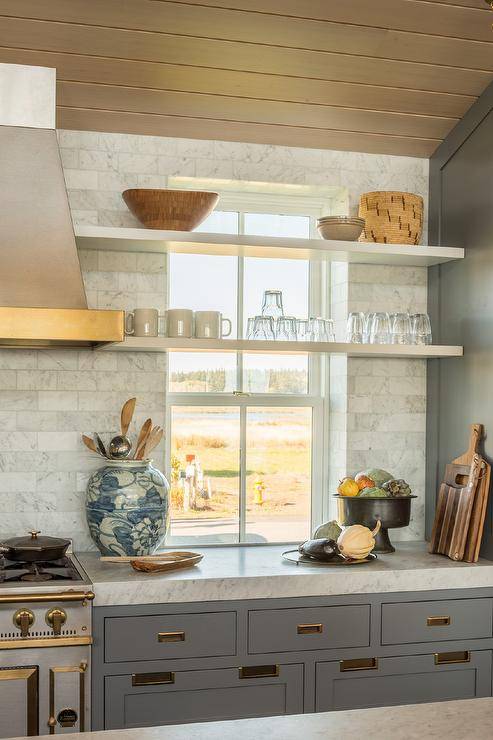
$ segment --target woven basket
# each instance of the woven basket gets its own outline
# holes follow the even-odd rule
[[[406,192],[384,191],[364,193],[360,198],[359,209],[359,216],[365,219],[365,227],[359,241],[395,244],[419,244],[421,239],[423,223],[423,200],[421,196]]]

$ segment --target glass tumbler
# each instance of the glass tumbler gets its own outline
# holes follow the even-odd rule
[[[413,344],[420,345],[432,345],[432,334],[431,323],[428,315],[424,313],[420,313],[411,315],[411,335]]]
[[[308,320],[304,319],[297,319],[297,341],[308,341],[307,335],[308,333]]]
[[[390,318],[388,313],[384,312],[377,312],[373,314],[370,329],[369,342],[372,344],[386,344],[390,343]]]
[[[390,340],[392,344],[403,345],[411,343],[411,320],[408,313],[392,313],[390,316]]]
[[[282,316],[276,319],[275,329],[276,339],[282,341],[297,341],[297,321],[295,317],[287,316]]]
[[[255,318],[250,316],[247,320],[246,335],[246,339],[252,339],[253,335],[254,326]]]
[[[370,338],[371,326],[376,312],[369,312],[364,315],[363,341],[363,343],[370,343]]]
[[[348,316],[347,323],[346,341],[349,343],[363,343],[365,331],[365,315],[361,312],[350,312]]]
[[[326,341],[333,342],[337,341],[336,340],[335,336],[334,321],[331,319],[326,319],[324,323],[325,323],[325,330],[327,338]]]
[[[269,316],[255,316],[252,337],[253,340],[275,340],[274,322],[273,318]]]
[[[325,342],[329,341],[327,334],[326,328],[326,324],[324,319],[319,317],[311,317],[308,321],[307,340],[315,342]]]
[[[282,291],[278,290],[266,290],[264,293],[262,307],[262,315],[276,319],[284,315],[282,297]]]

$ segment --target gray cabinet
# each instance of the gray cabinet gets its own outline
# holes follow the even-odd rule
[[[368,646],[370,638],[370,605],[352,605],[350,606],[320,606],[312,608],[268,609],[249,611],[248,651],[253,654],[297,651]]]
[[[105,677],[105,729],[116,729],[191,722],[211,721],[277,715],[303,712],[303,665],[273,665],[210,670],[172,671],[113,676]]]
[[[491,638],[493,634],[493,604],[491,599],[457,599],[451,600],[392,603],[382,604],[382,645],[433,642],[445,640],[464,640],[478,638]]]
[[[316,711],[341,710],[482,697],[491,696],[491,668],[492,652],[488,651],[457,651],[445,653],[411,656],[325,662],[316,663]]]

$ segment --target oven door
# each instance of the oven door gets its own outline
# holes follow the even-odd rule
[[[14,649],[0,650],[0,738],[38,735],[65,734],[90,730],[90,673],[89,668],[90,646],[80,646]]]
[[[6,666],[0,665],[0,737],[34,736],[39,734],[39,673],[38,666],[22,666],[12,665]]]

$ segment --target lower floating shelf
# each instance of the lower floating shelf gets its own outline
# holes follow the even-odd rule
[[[127,337],[124,342],[107,344],[98,348],[99,351],[170,352],[239,352],[269,354],[343,354],[354,357],[419,358],[423,359],[430,358],[459,357],[463,355],[463,346],[384,345],[323,342],[296,342],[245,340],[150,337]]]

